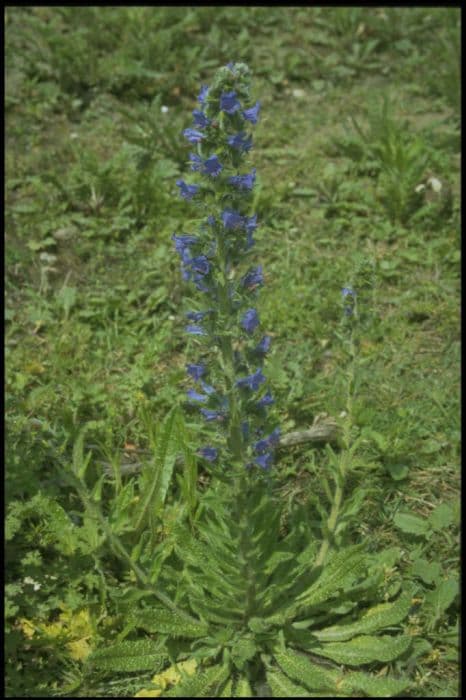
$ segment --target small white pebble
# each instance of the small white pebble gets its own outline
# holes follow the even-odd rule
[[[168,106],[162,105],[161,108],[161,112],[163,113],[167,113],[169,110]]]
[[[422,183],[415,187],[415,192],[418,193],[422,192],[425,188],[425,185]]]
[[[346,411],[342,411],[339,415],[340,418],[342,418],[346,417],[347,413]]]
[[[440,180],[439,179],[434,177],[430,177],[427,182],[431,187],[434,192],[438,193],[440,192],[442,188],[442,184]]]
[[[70,135],[70,139],[73,140],[77,139],[79,138],[79,134],[76,132],[71,132]]]
[[[305,92],[304,90],[299,88],[296,88],[292,90],[292,96],[299,99],[305,97]]]
[[[169,320],[175,320],[176,317],[173,315],[169,315]]]
[[[28,576],[23,579],[23,582],[33,586],[33,588],[35,591],[40,589],[41,588],[41,584],[33,580],[31,577]]]

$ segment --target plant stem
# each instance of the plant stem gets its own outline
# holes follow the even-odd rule
[[[323,565],[331,543],[334,538],[342,503],[346,476],[351,464],[351,454],[350,450],[354,386],[354,382],[356,369],[356,353],[354,339],[354,333],[352,329],[349,340],[349,351],[351,360],[347,375],[348,379],[346,389],[346,418],[343,427],[342,435],[343,449],[340,455],[338,466],[338,472],[335,479],[335,491],[332,505],[327,524],[327,533],[322,543],[317,557],[315,563],[316,567]]]

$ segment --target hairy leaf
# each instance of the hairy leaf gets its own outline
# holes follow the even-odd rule
[[[198,697],[216,697],[216,693],[219,687],[228,679],[230,672],[227,666],[221,665],[217,665],[208,669],[194,677],[189,679],[165,693],[165,697],[187,697],[191,698]]]
[[[314,691],[321,690],[335,690],[338,676],[338,672],[327,669],[322,666],[312,662],[305,656],[289,649],[284,652],[278,652],[274,654],[274,658],[285,673],[293,679],[305,684],[309,689]]]
[[[124,641],[107,648],[99,649],[88,657],[88,663],[101,670],[110,671],[128,672],[149,670],[158,671],[167,659],[166,654],[161,653],[158,645],[148,640],[141,640],[137,641]]]
[[[200,621],[196,624],[186,620],[167,608],[158,607],[156,608],[135,611],[131,617],[134,622],[134,626],[142,628],[151,633],[157,632],[173,636],[191,638],[204,637],[207,633],[208,627]]]
[[[345,642],[333,642],[324,644],[319,647],[313,647],[312,650],[315,654],[329,658],[338,663],[357,666],[377,661],[389,662],[397,658],[408,650],[411,644],[411,638],[406,636],[390,636],[386,635],[381,637],[367,636],[359,636]]]
[[[396,602],[390,603],[384,603],[369,609],[357,620],[351,623],[336,625],[317,631],[313,630],[313,634],[322,642],[333,641],[345,641],[357,635],[366,634],[377,631],[388,626],[396,625],[404,619],[410,610],[411,604],[411,595],[400,596]]]
[[[274,697],[284,698],[285,697],[309,697],[308,691],[304,688],[292,682],[288,677],[278,670],[268,671],[266,675],[268,683],[272,691]]]

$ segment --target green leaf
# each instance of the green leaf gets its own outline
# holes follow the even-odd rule
[[[388,662],[394,660],[407,651],[411,644],[411,638],[406,636],[398,636],[394,637],[385,635],[380,637],[370,636],[361,636],[355,637],[349,641],[336,643],[326,643],[320,647],[312,647],[313,653],[333,660],[340,664],[357,666],[377,661]]]
[[[339,689],[353,696],[358,696],[362,692],[369,697],[393,697],[398,695],[407,689],[411,684],[410,678],[396,679],[371,675],[360,672],[354,672],[346,675],[338,684]]]
[[[307,690],[301,686],[294,684],[289,678],[279,671],[267,671],[266,675],[268,683],[272,691],[273,697],[285,698],[286,697],[309,697],[309,694]]]
[[[190,698],[199,697],[216,697],[216,691],[228,678],[230,674],[229,667],[222,665],[216,665],[176,686],[165,693],[164,697],[186,697]]]
[[[453,523],[454,517],[453,510],[450,504],[445,503],[441,503],[433,510],[428,519],[429,523],[434,530],[439,531],[447,528]]]
[[[318,631],[313,631],[313,633],[321,642],[340,641],[345,641],[357,635],[372,633],[386,627],[399,624],[407,615],[411,607],[411,595],[405,595],[399,597],[397,601],[392,603],[384,603],[371,608],[364,613],[359,619],[351,623],[335,625]]]
[[[233,662],[238,669],[242,670],[246,662],[253,658],[259,649],[252,639],[243,638],[236,641],[232,648],[231,654]]]
[[[273,656],[283,671],[291,678],[305,684],[311,691],[324,690],[335,690],[338,676],[338,672],[332,672],[310,661],[303,655],[287,649],[285,652],[275,652]]]
[[[252,691],[251,687],[247,678],[239,678],[236,683],[235,688],[234,697],[249,697],[247,698],[253,697]]]
[[[224,685],[218,697],[237,697],[232,695],[233,689],[233,683],[232,678],[229,678],[225,684]]]
[[[435,589],[427,594],[426,593],[424,605],[430,609],[432,617],[431,623],[433,626],[454,601],[459,593],[459,583],[457,577],[452,577],[448,579],[441,581]]]
[[[417,535],[424,535],[429,531],[428,521],[412,513],[405,512],[403,513],[396,513],[394,520],[394,525],[407,533]]]
[[[200,622],[196,624],[186,620],[169,609],[160,607],[150,609],[140,610],[133,612],[131,619],[135,627],[141,628],[150,633],[158,632],[164,634],[169,634],[176,637],[195,638],[207,636],[208,626]]]
[[[315,606],[327,600],[339,591],[350,585],[354,580],[360,577],[366,572],[368,565],[367,556],[363,549],[365,549],[365,545],[357,545],[343,550],[335,554],[328,561],[321,575],[315,583],[308,589],[295,599],[298,604],[309,606]]]
[[[178,431],[179,427],[178,410],[175,406],[166,417],[157,435],[157,446],[153,464],[149,469],[144,469],[141,478],[142,489],[147,491],[142,494],[142,505],[139,511],[135,529],[140,530],[145,523],[149,513],[154,514],[158,509],[164,503],[179,448]]]
[[[426,560],[421,558],[415,560],[412,564],[410,570],[412,575],[420,577],[425,583],[430,584],[439,579],[442,571],[441,566],[438,562],[429,562]]]
[[[151,670],[155,672],[159,670],[167,659],[166,655],[160,653],[160,649],[158,645],[148,640],[140,640],[138,641],[124,641],[107,648],[98,650],[88,657],[87,662],[93,666],[102,670],[107,671],[127,672]]]

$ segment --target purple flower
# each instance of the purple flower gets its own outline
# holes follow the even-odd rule
[[[255,352],[261,354],[266,354],[268,351],[270,347],[271,343],[271,337],[266,335],[265,335],[254,349]]]
[[[236,91],[226,93],[222,93],[220,100],[220,109],[225,112],[229,114],[233,114],[240,108],[240,104],[236,96]]]
[[[256,174],[256,169],[255,168],[249,173],[244,175],[232,176],[228,179],[229,183],[241,190],[251,190],[254,185]]]
[[[207,223],[212,226],[214,226],[216,222],[215,219],[215,217],[211,215],[209,215],[207,219]]]
[[[191,153],[190,155],[189,153],[189,158],[192,164],[191,165],[191,170],[195,171],[199,171],[201,169],[203,162],[201,158],[201,157],[196,154]]]
[[[198,98],[199,104],[204,105],[207,96],[209,91],[209,86],[205,85],[202,85]]]
[[[203,320],[203,318],[210,312],[208,311],[199,311],[197,312],[188,312],[185,314],[187,319],[195,322]]]
[[[247,289],[252,289],[258,286],[263,284],[264,280],[262,272],[262,266],[260,265],[251,270],[242,278],[242,282],[243,286]]]
[[[196,143],[200,143],[205,136],[203,133],[194,129],[188,128],[183,131],[183,134],[187,140],[191,143],[195,144]]]
[[[191,200],[195,194],[199,191],[199,185],[188,185],[181,179],[176,181],[176,185],[180,188],[180,193],[181,197],[187,200]]]
[[[204,402],[207,401],[207,396],[204,395],[199,393],[192,389],[191,389],[187,391],[187,396],[192,400],[200,402]]]
[[[246,311],[241,320],[241,326],[245,329],[248,334],[252,334],[257,326],[259,325],[259,317],[257,311],[252,308]]]
[[[254,458],[254,462],[263,469],[268,469],[272,466],[273,462],[273,456],[271,453],[267,453]]]
[[[207,421],[220,420],[220,421],[224,419],[224,415],[220,412],[214,410],[201,408],[200,411]]]
[[[215,393],[215,388],[207,384],[206,382],[202,381],[201,380],[201,385],[206,394],[211,395]]]
[[[222,220],[223,224],[226,229],[236,229],[243,226],[244,220],[242,216],[236,212],[229,210],[224,210],[222,213]]]
[[[187,364],[186,367],[187,372],[191,377],[197,381],[201,379],[201,378],[205,372],[205,365],[201,364]]]
[[[265,453],[269,448],[274,446],[278,444],[280,439],[280,429],[276,428],[267,438],[264,438],[255,443],[254,448],[255,451],[261,454]]]
[[[252,138],[247,136],[246,132],[241,132],[234,135],[229,136],[227,140],[228,144],[241,152],[247,152],[251,149],[252,145]]]
[[[342,294],[344,305],[344,311],[345,315],[349,316],[353,315],[355,303],[356,303],[356,292],[350,287],[343,287],[342,290]]]
[[[213,447],[207,446],[202,448],[201,448],[197,451],[199,455],[210,462],[214,462],[217,459],[218,455],[218,449]]]
[[[274,403],[274,400],[270,392],[267,392],[257,403],[258,406],[263,407],[270,405]]]
[[[192,268],[195,271],[202,275],[207,275],[210,269],[210,263],[205,255],[202,255],[191,258],[188,263]]]
[[[187,333],[194,335],[207,335],[206,331],[201,327],[196,325],[188,325],[185,329]]]
[[[256,124],[258,120],[258,117],[260,109],[260,102],[257,102],[256,105],[250,108],[243,111],[243,117],[247,120],[254,124]]]
[[[222,171],[223,167],[219,161],[217,155],[213,155],[207,159],[204,163],[204,168],[203,172],[208,175],[215,177]]]
[[[193,113],[194,121],[194,125],[201,129],[207,127],[210,123],[210,121],[202,111],[198,110],[193,110],[192,115]]]
[[[266,377],[262,374],[262,370],[259,368],[254,374],[247,376],[236,381],[236,385],[242,387],[246,387],[254,391],[256,391],[262,383],[266,381]]]
[[[245,226],[247,234],[247,249],[249,249],[253,246],[255,242],[253,238],[253,233],[257,227],[257,215],[252,215],[254,216],[247,218]]]
[[[190,245],[192,245],[198,242],[198,238],[194,236],[190,235],[181,235],[173,234],[172,239],[174,242],[176,251],[183,257]]]

